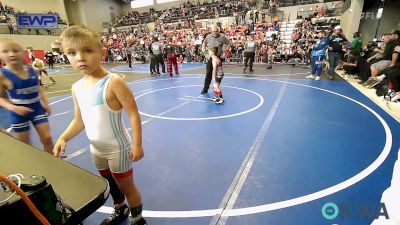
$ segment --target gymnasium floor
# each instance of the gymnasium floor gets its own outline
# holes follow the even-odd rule
[[[276,66],[270,71],[260,65],[256,66],[254,74],[242,73],[242,67],[234,65],[225,65],[225,76],[222,85],[225,103],[219,106],[208,100],[212,97],[211,88],[207,95],[200,95],[204,79],[205,64],[182,64],[181,76],[172,78],[167,76],[150,77],[147,66],[136,65],[131,69],[121,64],[107,67],[110,71],[123,74],[136,98],[142,118],[145,155],[144,159],[134,164],[135,181],[142,193],[144,204],[144,214],[150,225],[206,225],[210,224],[249,225],[325,225],[360,225],[369,224],[381,210],[380,200],[383,192],[390,184],[394,164],[399,148],[399,123],[362,93],[347,82],[338,77],[333,81],[326,80],[316,81],[304,79],[310,69],[284,65]],[[82,76],[67,68],[58,68],[51,71],[57,80],[57,84],[46,88],[53,110],[50,120],[53,137],[55,140],[67,126],[73,115],[73,106],[69,89],[71,84]],[[68,144],[67,153],[69,162],[96,173],[91,161],[86,134],[82,133]],[[110,201],[85,221],[85,225],[98,224],[112,210]],[[339,207],[337,217],[331,207],[321,209],[330,201]],[[34,144],[40,146],[36,137]]]

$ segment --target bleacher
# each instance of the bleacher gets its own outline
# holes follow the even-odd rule
[[[287,7],[304,5],[311,4],[317,4],[322,2],[318,0],[277,0],[276,3],[278,7]],[[262,7],[263,9],[267,9],[270,7],[268,1],[264,1]],[[324,3],[333,2],[338,0],[325,0]]]
[[[136,21],[128,24],[124,23],[116,23],[116,26],[137,25],[141,23],[148,23],[153,22],[156,18],[151,16],[156,14],[158,18],[162,18],[167,23],[171,23],[193,19],[194,15],[197,15],[197,20],[206,19],[214,19],[216,16],[213,9],[219,9],[218,17],[223,17],[232,16],[234,12],[240,13],[244,12],[246,13],[248,9],[256,7],[256,1],[245,3],[241,1],[231,1],[230,4],[234,4],[239,3],[242,5],[236,9],[237,8],[232,7],[227,9],[223,9],[226,3],[227,2],[221,2],[205,3],[198,5],[192,5],[188,10],[188,15],[184,16],[183,17],[180,11],[180,8],[172,8],[159,11],[146,12],[139,14]],[[161,16],[169,12],[171,15],[165,18]],[[201,10],[202,7],[206,10]]]
[[[330,17],[332,18],[327,18],[321,19],[316,22],[317,31],[326,30],[327,30],[332,27],[339,25],[340,25],[340,20],[334,17]]]
[[[281,40],[285,43],[289,45],[293,44],[292,43],[292,37],[295,26],[295,22],[281,22],[280,28],[279,31],[281,35]]]

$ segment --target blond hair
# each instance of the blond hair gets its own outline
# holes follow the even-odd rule
[[[0,45],[8,45],[13,44],[18,46],[21,50],[22,52],[23,48],[22,45],[15,41],[15,40],[8,38],[0,38]]]
[[[101,38],[99,34],[97,32],[90,28],[82,25],[73,25],[75,26],[71,26],[66,29],[61,33],[60,38],[61,43],[80,43],[89,39],[90,39],[95,42],[101,49],[102,45]]]

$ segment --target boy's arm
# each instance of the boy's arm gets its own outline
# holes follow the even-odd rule
[[[74,88],[72,88],[72,94],[74,106],[74,117],[68,127],[58,139],[55,145],[54,144],[53,152],[54,156],[59,156],[60,152],[64,153],[65,152],[66,142],[67,142],[74,137],[80,133],[84,128],[84,124],[82,119],[80,110],[76,97],[74,93]]]
[[[119,102],[127,113],[130,121],[130,125],[132,129],[133,140],[133,144],[130,153],[130,160],[135,161],[140,160],[144,155],[142,144],[142,129],[141,120],[136,103],[135,99],[131,91],[123,79],[116,76],[111,79],[109,86],[112,91]]]

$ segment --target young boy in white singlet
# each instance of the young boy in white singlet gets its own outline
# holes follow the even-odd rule
[[[131,214],[130,225],[147,225],[146,221],[142,216],[142,203],[141,196],[133,181],[133,171],[130,162],[140,160],[144,155],[142,144],[142,134],[141,121],[135,100],[128,86],[120,76],[108,72],[101,65],[101,60],[105,53],[102,49],[102,44],[99,34],[89,28],[82,26],[72,26],[63,31],[60,37],[62,47],[66,54],[72,66],[83,74],[83,78],[76,82],[72,87],[72,92],[74,104],[74,118],[66,130],[58,139],[53,151],[55,156],[65,151],[66,143],[84,129],[90,142],[90,149],[93,161],[100,173],[109,183],[115,211],[100,224],[105,225],[114,225],[119,224]],[[122,109],[127,112],[133,133],[133,142],[122,121]]]

